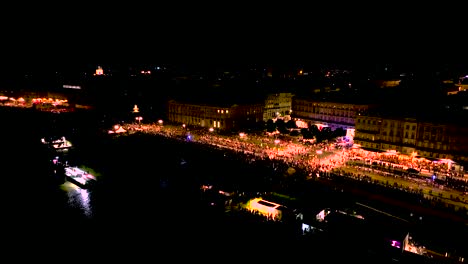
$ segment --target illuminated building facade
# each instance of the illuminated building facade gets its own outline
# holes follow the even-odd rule
[[[279,204],[272,202],[264,200],[261,198],[256,198],[248,201],[245,208],[249,210],[254,213],[257,213],[274,220],[281,220],[282,216],[282,210],[283,206]]]
[[[376,80],[374,81],[379,88],[387,88],[396,87],[400,85],[401,80],[399,79],[392,79],[388,80],[386,79],[384,80]]]
[[[303,121],[311,125],[320,125],[327,126],[334,130],[337,128],[342,128],[345,130],[350,129],[354,129],[356,117],[373,107],[373,105],[367,104],[342,103],[338,102],[319,101],[306,98],[301,98],[293,97],[292,102],[292,118]]]
[[[464,76],[460,78],[459,79],[459,80],[457,84],[458,90],[459,91],[468,91],[468,76]]]
[[[402,154],[411,155],[416,155],[431,159],[448,159],[464,163],[468,162],[468,126],[465,124],[459,124],[451,122],[420,121],[414,118],[394,117],[385,117],[369,114],[361,115],[357,118],[354,142],[362,147],[383,151],[392,150]]]
[[[417,127],[418,125],[416,119],[408,118],[396,118],[366,115],[360,115],[356,120],[356,128],[355,132],[354,143],[361,145],[362,147],[380,150],[394,150],[400,153],[406,154],[410,154],[416,151],[416,139]]]
[[[36,109],[44,109],[60,107],[69,107],[69,102],[66,94],[57,92],[53,92],[39,91],[41,92],[33,91],[22,91],[14,94],[10,93],[0,93],[0,105],[5,106],[33,107],[36,107]],[[9,96],[3,95],[8,94]]]
[[[283,117],[289,115],[290,115],[292,105],[292,101],[293,93],[276,93],[267,95],[265,102],[265,106],[263,116],[263,120],[266,121],[276,118],[279,116]]]
[[[249,124],[260,122],[263,118],[263,112],[264,104],[259,103],[255,104],[249,104],[239,105],[235,104],[228,106],[223,106],[214,104],[210,105],[202,104],[186,103],[173,100],[168,101],[168,121],[178,123],[194,126],[212,128],[223,130],[240,129]]]
[[[104,75],[104,71],[102,67],[100,66],[98,66],[96,70],[94,75]]]

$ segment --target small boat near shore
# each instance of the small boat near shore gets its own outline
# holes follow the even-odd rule
[[[91,174],[77,167],[65,167],[65,179],[68,181],[73,183],[78,186],[82,188],[89,188],[93,186],[96,181],[96,177]]]

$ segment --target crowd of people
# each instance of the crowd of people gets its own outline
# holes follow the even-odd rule
[[[374,173],[391,179],[398,176],[407,181],[420,183],[436,190],[451,190],[463,193],[468,190],[468,180],[462,172],[456,172],[451,169],[446,162],[433,162],[428,160],[412,157],[407,157],[393,153],[379,153],[367,151],[359,148],[343,147],[335,142],[304,144],[298,137],[280,138],[276,135],[271,135],[251,133],[242,133],[228,135],[204,128],[201,128],[155,123],[151,124],[129,124],[125,126],[130,134],[142,132],[204,144],[221,149],[228,149],[240,154],[250,163],[259,162],[272,167],[276,171],[282,171],[292,174],[299,170],[309,178],[324,177],[331,174],[349,177],[360,180],[369,178]],[[433,175],[444,175],[445,181],[434,181]],[[456,197],[457,201],[468,203],[468,199]],[[409,168],[420,172],[416,174],[407,172]],[[410,189],[407,191],[416,192],[422,191]],[[381,182],[382,185],[389,185],[385,182]],[[359,173],[353,172],[358,169]]]
[[[456,221],[452,226],[456,223],[465,223],[468,212],[468,200],[462,196],[452,197],[448,193],[454,193],[451,180],[461,182],[456,186],[466,186],[466,179],[462,173],[455,177],[447,177],[444,182],[433,181],[429,175],[433,173],[441,174],[447,164],[431,164],[421,159],[413,159],[414,163],[409,159],[386,153],[374,153],[349,146],[343,146],[335,142],[323,143],[305,143],[298,137],[291,137],[258,133],[230,133],[202,128],[189,127],[176,124],[156,124],[129,124],[124,126],[130,134],[139,133],[161,136],[184,145],[191,149],[196,149],[196,153],[207,152],[209,162],[213,164],[223,164],[224,160],[228,160],[230,165],[234,164],[232,171],[223,171],[223,178],[230,177],[225,174],[234,175],[236,183],[231,191],[244,193],[253,192],[251,197],[257,197],[256,192],[277,192],[288,195],[300,194],[303,190],[308,193],[300,199],[305,202],[320,199],[326,200],[331,197],[333,201],[351,201],[360,193],[372,194],[374,201],[365,200],[368,205],[380,208],[381,202],[393,205],[384,207],[386,212],[424,228],[441,224],[441,215],[448,221]],[[257,212],[252,214],[251,210],[241,207],[236,210],[236,216],[248,219],[253,218],[276,226],[280,223]],[[398,174],[408,168],[422,171],[427,169],[429,173],[410,174],[412,173]],[[307,192],[311,186],[321,186],[320,192]],[[253,174],[245,172],[237,167],[251,168]],[[227,186],[232,186],[229,179]],[[434,189],[433,193],[426,191]],[[238,183],[244,181],[249,184]],[[378,194],[382,199],[373,194]],[[447,202],[451,199],[454,203]],[[218,167],[212,169],[216,171]]]

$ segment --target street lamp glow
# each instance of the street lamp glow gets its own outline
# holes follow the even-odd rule
[[[241,137],[244,137],[245,135],[245,133],[241,133],[243,132],[239,133],[240,138]]]
[[[209,130],[211,132],[215,131],[214,130],[214,128],[210,127]]]
[[[142,119],[144,119],[140,116],[139,116],[135,118],[140,124]]]
[[[186,124],[182,124],[182,127],[185,128],[186,126]]]
[[[158,123],[162,125],[163,124],[163,120],[158,120]]]
[[[279,138],[278,140],[277,138],[274,142],[275,144],[279,144],[280,142]]]

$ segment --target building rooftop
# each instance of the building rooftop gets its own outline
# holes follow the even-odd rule
[[[357,95],[338,93],[334,94],[324,94],[300,95],[296,95],[295,98],[309,100],[317,102],[327,102],[342,103],[347,104],[368,105],[366,104],[372,105],[377,103],[377,102],[369,100],[369,98],[363,97]]]

